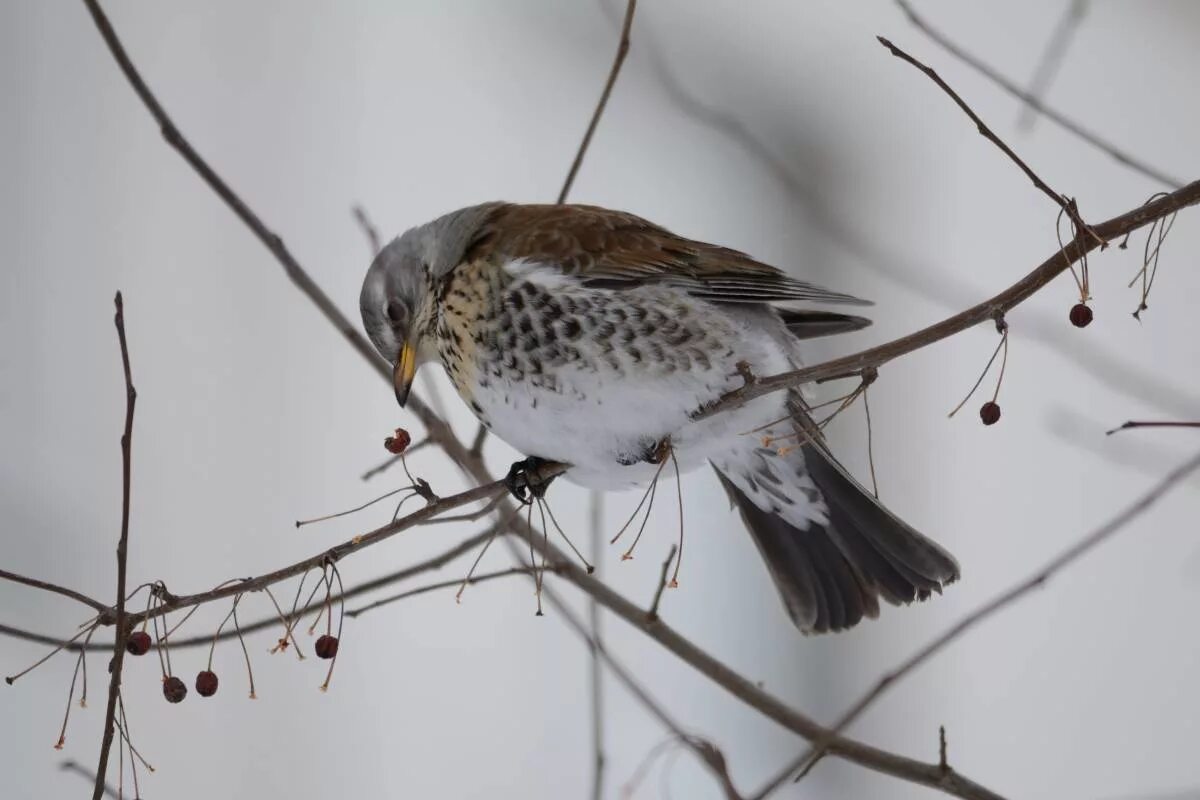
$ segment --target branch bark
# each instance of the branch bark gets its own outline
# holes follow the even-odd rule
[[[115,632],[104,728],[93,793],[93,800],[101,800],[106,791],[105,778],[114,732],[117,703],[120,694],[126,635],[128,628],[125,610],[127,554],[130,512],[132,440],[133,424],[137,395],[133,384],[124,321],[122,294],[118,292],[115,297],[115,324],[118,334],[126,392],[126,410],[124,428],[121,440],[122,466],[122,505],[120,534],[116,551],[117,563],[117,580],[115,614]]]

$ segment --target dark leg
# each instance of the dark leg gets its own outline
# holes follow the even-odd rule
[[[515,462],[504,479],[505,484],[514,498],[523,504],[527,505],[531,503],[533,498],[542,498],[553,479],[542,479],[537,473],[541,466],[551,462],[539,457],[531,456],[521,461]]]

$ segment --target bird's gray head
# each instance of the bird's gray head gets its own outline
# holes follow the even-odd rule
[[[462,259],[485,219],[500,203],[488,203],[454,211],[424,225],[410,229],[384,247],[375,258],[367,272],[360,295],[360,309],[366,333],[382,356],[395,366],[394,379],[397,400],[403,407],[419,361],[424,323],[436,317],[433,289]]]

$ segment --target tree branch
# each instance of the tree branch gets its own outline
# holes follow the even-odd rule
[[[1053,122],[1122,164],[1157,182],[1174,189],[1183,186],[1184,182],[1142,162],[1101,137],[1046,105],[1037,97],[1025,91],[1021,87],[957,45],[944,34],[930,26],[915,10],[907,0],[895,0],[896,4],[911,23],[953,56],[968,65],[1000,88]]]
[[[809,367],[759,379],[725,395],[716,403],[696,414],[695,419],[704,419],[764,395],[839,375],[855,374],[869,367],[879,367],[899,357],[935,343],[983,322],[991,321],[1022,303],[1101,243],[1097,240],[1111,241],[1200,201],[1200,181],[1196,181],[1153,201],[1092,227],[1096,238],[1082,233],[1020,280],[995,296],[939,322],[896,340],[843,357]]]
[[[93,800],[101,800],[105,793],[105,780],[109,756],[114,733],[116,709],[121,687],[121,677],[125,652],[125,640],[128,629],[125,608],[128,534],[130,513],[132,438],[134,416],[137,394],[133,384],[124,323],[122,294],[118,292],[115,297],[115,324],[118,334],[126,392],[126,410],[124,428],[121,440],[122,466],[122,505],[120,534],[116,551],[117,563],[117,580],[115,614],[115,634],[112,660],[109,667],[110,678],[103,735],[93,793]]]
[[[1200,452],[1172,471],[1149,491],[1102,526],[1072,545],[1045,564],[1033,574],[968,614],[885,675],[843,715],[831,729],[831,735],[842,732],[891,686],[931,658],[970,629],[1032,591],[1045,585],[1051,577],[1109,539],[1150,508],[1172,489],[1200,468]],[[798,772],[802,774],[823,755],[825,740],[820,740],[782,771],[781,778]],[[765,792],[755,797],[765,797]]]
[[[603,90],[556,201],[557,205],[565,203],[608,101],[629,49],[631,28],[636,7],[636,0],[627,0],[626,10],[615,57]]]
[[[534,546],[539,553],[544,553],[548,561],[561,564],[560,576],[591,596],[607,609],[652,639],[730,694],[777,723],[810,741],[829,740],[828,751],[843,759],[875,771],[942,791],[955,796],[975,800],[998,800],[1001,796],[954,771],[944,772],[937,763],[927,763],[904,757],[840,735],[833,736],[831,731],[764,690],[691,642],[660,619],[653,621],[647,620],[645,610],[587,574],[585,570],[568,561],[566,555],[552,544],[547,544],[539,537],[535,537]]]
[[[100,613],[104,613],[110,611],[110,606],[74,590],[41,580],[27,577],[19,574],[0,569],[0,579],[58,594],[73,599],[90,607]]]

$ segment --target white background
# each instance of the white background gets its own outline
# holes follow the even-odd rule
[[[0,564],[108,598],[113,588],[123,396],[110,298],[123,288],[138,390],[130,583],[159,579],[183,593],[288,563],[385,521],[387,508],[296,532],[292,520],[349,507],[399,483],[393,474],[365,486],[357,476],[382,457],[381,436],[412,419],[289,282],[266,251],[166,145],[112,62],[80,2],[0,3]],[[879,301],[873,329],[815,347],[814,359],[888,340],[999,291],[1054,251],[1054,209],[924,76],[888,55],[873,38],[882,33],[938,69],[1055,188],[1078,197],[1084,216],[1097,221],[1127,210],[1161,188],[1042,120],[1029,135],[1014,130],[1019,106],[915,31],[890,3],[643,1],[630,57],[572,198],[634,211],[685,234],[739,248],[809,279]],[[1124,506],[1199,444],[1185,433],[1102,434],[1125,419],[1200,416],[1198,216],[1185,212],[1165,246],[1155,294],[1141,325],[1130,317],[1142,239],[1093,258],[1095,324],[1079,331],[1065,321],[1076,290],[1064,277],[1014,313],[1001,424],[984,429],[971,402],[959,418],[945,417],[977,377],[996,341],[987,325],[887,366],[871,394],[877,467],[884,500],[959,557],[964,579],[930,604],[896,610],[843,636],[802,639],[787,621],[754,548],[709,473],[687,478],[688,552],[679,589],[665,596],[663,616],[694,641],[803,711],[830,721],[892,664]],[[490,199],[553,200],[611,62],[618,9],[589,2],[332,3],[215,1],[106,4],[131,55],[182,129],[353,319],[369,251],[349,212],[360,201],[388,236],[455,207]],[[558,619],[534,617],[529,585],[517,580],[473,587],[459,607],[448,593],[424,595],[348,624],[331,693],[318,693],[324,663],[266,654],[271,635],[251,640],[260,700],[247,702],[237,646],[218,648],[219,694],[167,706],[152,657],[129,662],[124,689],[136,743],[159,771],[142,782],[145,797],[565,798],[588,795],[591,763],[586,648]],[[947,726],[954,767],[1009,797],[1119,797],[1197,790],[1200,557],[1194,480],[1107,545],[895,687],[851,731],[878,746],[935,761],[938,724]],[[1048,99],[1055,106],[1182,180],[1196,177],[1200,4],[1179,2],[1093,3]],[[0,766],[7,798],[84,797],[91,787],[57,767],[63,757],[94,765],[103,713],[104,657],[91,658],[91,707],[75,714],[63,753],[53,751],[73,660],[63,656],[0,692]],[[619,621],[605,623],[610,646],[690,729],[722,747],[739,788],[754,789],[803,745]],[[932,23],[1013,78],[1026,82],[1066,3],[920,3]],[[607,797],[619,791],[664,732],[616,683],[607,683]],[[634,562],[604,552],[605,579],[638,602],[648,602],[675,525],[673,503],[662,503]],[[932,793],[829,759],[781,797],[926,797]],[[342,564],[352,583],[418,560],[474,530],[456,525],[408,533]],[[82,619],[77,604],[0,583],[0,622],[62,634]],[[719,788],[689,755],[653,772],[635,797],[719,798]],[[834,441],[849,466],[865,475],[865,433],[858,408],[834,426]],[[560,520],[584,539],[587,494],[563,484],[552,495]],[[463,485],[452,466],[426,450],[412,464],[443,495]],[[726,125],[702,124],[667,93],[660,64]],[[0,672],[15,673],[44,649],[2,640]],[[436,379],[461,433],[475,427],[442,378]],[[173,659],[189,685],[205,654],[192,649]],[[608,499],[610,529],[637,500],[633,493]],[[493,440],[486,454],[498,474],[514,454]],[[212,628],[223,607],[193,617],[192,634]],[[503,550],[491,552],[485,568],[508,566]],[[741,130],[762,144],[757,155],[737,139]],[[246,616],[269,610],[256,595]]]

